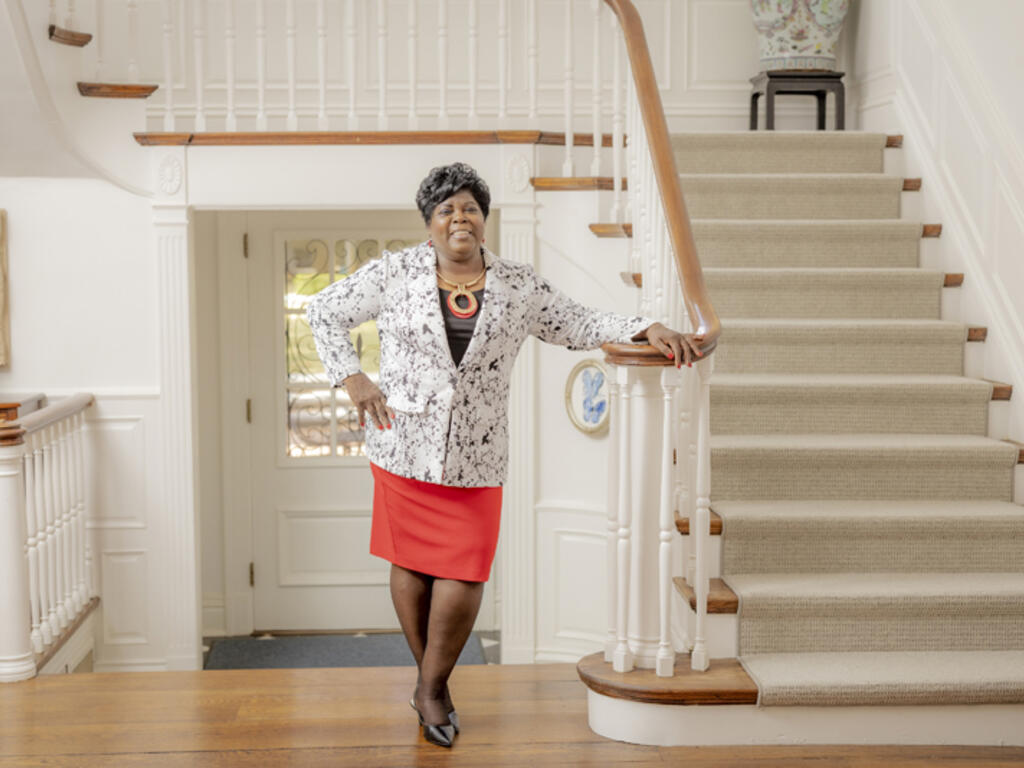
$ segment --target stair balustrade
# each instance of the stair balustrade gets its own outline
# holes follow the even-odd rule
[[[94,402],[91,394],[76,394],[12,421],[0,422],[0,583],[0,683],[32,678],[41,664],[71,634],[77,620],[94,605],[96,591],[92,576],[92,555],[86,523],[85,410]]]

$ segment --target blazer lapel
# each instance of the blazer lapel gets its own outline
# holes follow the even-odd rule
[[[436,257],[433,247],[425,242],[418,246],[414,269],[408,276],[409,284],[408,293],[410,301],[410,316],[423,318],[422,330],[425,336],[430,336],[429,342],[436,362],[443,370],[454,370],[455,366],[450,351],[440,306],[436,274]]]
[[[500,316],[504,313],[500,300],[504,293],[502,279],[498,274],[500,270],[493,268],[498,258],[485,247],[483,253],[485,266],[488,268],[484,291],[484,296],[480,312],[469,344],[459,365],[459,369],[463,368],[478,355],[485,346],[493,331],[500,323]]]

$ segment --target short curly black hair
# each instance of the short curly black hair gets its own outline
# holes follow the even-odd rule
[[[489,215],[490,193],[487,185],[472,167],[465,163],[457,162],[449,165],[436,167],[431,170],[421,184],[416,195],[416,204],[426,224],[429,225],[434,209],[442,202],[462,190],[468,190],[472,195],[481,209],[485,219]]]

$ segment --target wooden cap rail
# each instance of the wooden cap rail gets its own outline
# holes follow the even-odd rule
[[[83,410],[94,403],[94,396],[89,393],[79,393],[58,401],[41,409],[32,412],[14,421],[8,422],[0,422],[0,445],[6,446],[23,444],[25,435],[42,429],[67,417]]]
[[[565,133],[533,130],[495,130],[437,131],[296,131],[274,132],[261,131],[247,132],[137,132],[133,135],[138,144],[146,146],[169,145],[208,146],[326,145],[418,145],[441,144],[530,144],[560,146],[565,144]],[[593,133],[573,133],[573,146],[593,146],[594,137]],[[602,146],[611,147],[612,134],[601,134]]]
[[[655,175],[664,209],[685,303],[695,335],[701,339],[701,348],[706,356],[713,350],[721,331],[721,325],[706,289],[682,192],[669,132],[640,15],[631,0],[604,0],[618,18],[623,31],[642,119],[650,148]]]

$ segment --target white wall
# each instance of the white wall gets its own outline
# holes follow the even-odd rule
[[[1024,110],[1012,96],[1020,89],[1014,83],[1022,68],[1019,37],[1024,7],[1012,0],[987,0],[977,3],[863,0],[853,6],[855,81],[850,95],[862,129],[904,134],[904,174],[923,177],[920,207],[925,222],[943,224],[941,239],[922,243],[922,258],[933,268],[966,273],[957,304],[947,307],[946,318],[989,327],[985,344],[968,346],[967,374],[1024,386],[1024,269],[1019,253],[1024,234]],[[1024,400],[1016,396],[990,425],[990,435],[1024,440]]]

